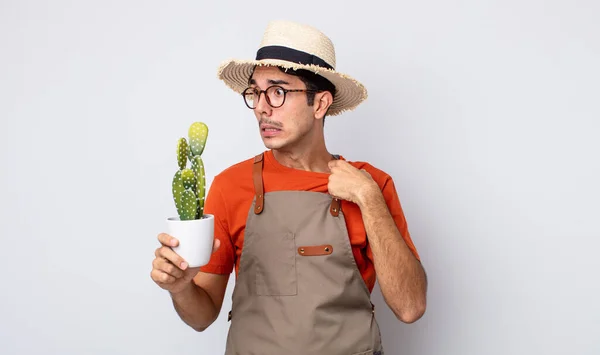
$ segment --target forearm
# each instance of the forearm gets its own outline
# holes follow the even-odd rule
[[[203,331],[214,322],[218,315],[218,312],[214,303],[208,294],[201,288],[192,282],[190,282],[190,286],[177,293],[170,293],[175,310],[184,322],[197,331]]]
[[[423,315],[426,305],[426,294],[427,284],[425,272],[420,262],[415,257],[404,241],[388,209],[384,197],[376,186],[362,196],[359,203],[368,239],[373,254],[375,269],[382,294],[386,302],[401,321],[408,323],[416,321]]]

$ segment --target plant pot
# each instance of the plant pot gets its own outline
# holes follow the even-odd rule
[[[173,237],[179,240],[178,246],[171,248],[189,264],[189,267],[197,267],[207,265],[212,254],[214,235],[214,216],[206,213],[202,218],[193,220],[182,220],[178,217],[171,217],[167,218],[167,232]]]

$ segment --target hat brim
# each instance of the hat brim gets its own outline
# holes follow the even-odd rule
[[[243,60],[231,59],[224,62],[219,66],[217,76],[221,80],[229,87],[236,92],[241,94],[248,86],[248,80],[255,66],[277,66],[289,69],[303,69],[311,71],[324,77],[333,83],[336,88],[336,94],[328,112],[328,116],[335,116],[340,114],[345,111],[353,110],[362,102],[367,99],[368,94],[366,88],[360,82],[349,76],[331,69],[324,68],[314,65],[305,65],[282,60],[273,59],[255,60]]]

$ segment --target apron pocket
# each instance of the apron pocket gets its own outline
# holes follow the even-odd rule
[[[279,234],[271,235],[267,238],[257,238],[256,243],[257,256],[256,261],[257,265],[256,276],[256,294],[266,296],[288,296],[297,295],[296,255],[294,234],[290,233]]]

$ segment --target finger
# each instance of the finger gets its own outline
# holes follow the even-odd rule
[[[174,265],[183,270],[185,270],[186,269],[188,265],[183,258],[176,253],[171,249],[168,247],[162,247],[159,252],[159,256],[165,259]]]
[[[328,177],[330,179],[339,177],[342,173],[341,169],[337,167],[334,167],[330,169],[330,173]]]
[[[329,187],[328,188],[328,192],[334,200],[335,199],[339,199],[334,192],[334,190]]]
[[[160,258],[156,258],[153,262],[153,268],[163,272],[167,274],[176,278],[180,278],[184,276],[184,271],[178,268],[167,260],[168,259]]]
[[[151,276],[152,280],[159,284],[170,284],[176,281],[176,278],[172,276],[157,269],[153,269],[151,272]]]
[[[329,170],[330,169],[340,166],[339,165],[340,160],[337,160],[333,159],[335,160],[330,160],[328,163]]]
[[[164,233],[160,233],[158,236],[158,239],[160,243],[166,246],[177,246],[178,242],[178,240],[168,234]]]
[[[351,166],[349,162],[344,160],[338,159],[340,160],[334,160],[330,162],[334,162],[333,163],[334,168],[335,167],[342,168],[346,168]]]
[[[333,190],[333,189],[337,188],[337,184],[338,184],[337,178],[332,175],[330,175],[328,179],[327,187],[329,191]]]

